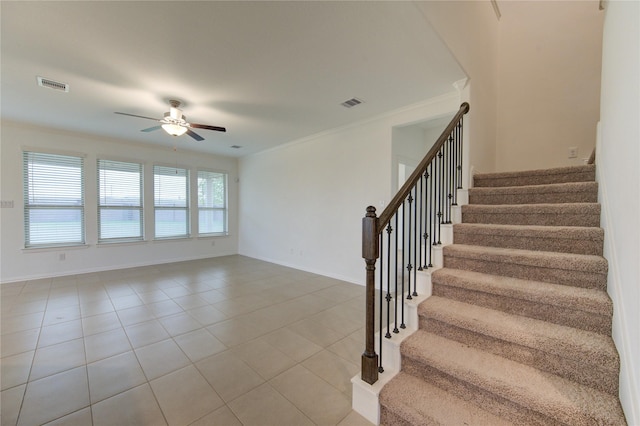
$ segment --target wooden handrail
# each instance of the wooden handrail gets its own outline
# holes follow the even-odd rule
[[[377,222],[378,234],[384,228],[399,208],[417,182],[421,177],[428,164],[433,160],[449,136],[460,120],[460,118],[468,112],[470,107],[468,103],[464,101],[461,105],[459,110],[442,133],[435,143],[404,184],[379,216]]]
[[[409,236],[411,232],[411,193],[438,154],[442,159],[442,151],[446,141],[450,141],[450,147],[455,142],[462,143],[462,116],[469,111],[469,104],[465,101],[432,147],[380,216],[376,217],[376,209],[372,206],[367,207],[367,214],[362,220],[362,256],[366,263],[365,340],[365,349],[361,358],[361,379],[367,383],[372,384],[378,380],[378,373],[384,371],[381,362],[381,352],[379,357],[375,350],[375,278],[376,264],[381,254],[382,246],[381,233],[409,196],[409,209]],[[458,153],[456,169],[461,171],[462,152]],[[407,269],[422,269],[422,263],[426,267],[426,263],[422,262],[414,268],[408,263]],[[408,292],[410,292],[411,277],[408,278]],[[380,314],[382,311],[382,293],[380,299]],[[456,140],[452,138],[452,134],[457,130]],[[387,304],[391,299],[389,293],[387,293]],[[440,168],[441,174],[444,169],[441,162]],[[438,224],[442,214],[438,212]],[[414,278],[414,295],[417,296],[415,285]],[[439,244],[439,240],[434,240],[434,244]],[[404,329],[404,321],[399,327]],[[449,162],[450,167],[454,166],[453,162]],[[443,194],[442,187],[438,193]],[[390,236],[391,227],[389,226],[388,231]],[[382,349],[382,342],[380,342],[380,352]],[[449,189],[454,191],[453,184]],[[382,275],[380,287],[382,290]],[[379,330],[382,332],[382,322]],[[454,180],[449,180],[450,185]],[[411,245],[411,237],[408,244]],[[424,236],[426,242],[426,232]],[[404,283],[402,288],[404,293]]]

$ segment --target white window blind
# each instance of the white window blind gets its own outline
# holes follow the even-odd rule
[[[24,151],[23,156],[24,222],[25,247],[41,247],[61,245],[85,244],[84,219],[84,162],[82,157],[33,152]]]
[[[155,218],[155,238],[176,238],[189,236],[189,170],[180,168],[155,165],[154,168],[154,196]]]
[[[226,234],[227,230],[227,193],[226,186],[227,178],[226,174],[200,170],[198,173],[197,185],[198,183],[198,235],[219,234]]]
[[[139,241],[143,239],[143,205],[142,164],[98,159],[97,163],[98,171],[98,242],[133,241]]]

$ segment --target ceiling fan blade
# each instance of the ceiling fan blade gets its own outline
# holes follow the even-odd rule
[[[142,128],[141,132],[149,132],[157,130],[161,128],[161,127],[159,124],[158,126],[154,126],[149,128],[143,129]]]
[[[205,139],[204,138],[194,132],[189,129],[187,129],[187,134],[197,141],[201,141]]]
[[[139,118],[148,119],[156,121],[160,121],[159,119],[143,116],[132,114],[120,112],[115,112],[115,114],[116,114],[135,117]]]
[[[201,124],[190,123],[190,127],[217,131],[224,132],[226,132],[226,128],[223,127],[213,126]]]

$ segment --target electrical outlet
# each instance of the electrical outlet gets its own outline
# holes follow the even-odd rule
[[[568,152],[568,158],[572,159],[578,157],[578,148],[576,147],[569,147]]]
[[[66,260],[66,253],[60,253],[59,256],[59,260],[62,261]]]
[[[14,201],[12,200],[2,200],[0,203],[0,207],[3,208],[13,208],[14,206]]]

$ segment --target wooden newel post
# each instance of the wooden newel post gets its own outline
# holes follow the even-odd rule
[[[375,265],[379,254],[376,209],[372,206],[368,206],[366,215],[362,220],[362,257],[365,259],[366,265],[366,343],[365,350],[361,358],[361,376],[362,380],[370,384],[375,383],[378,379],[378,356],[375,351]]]

